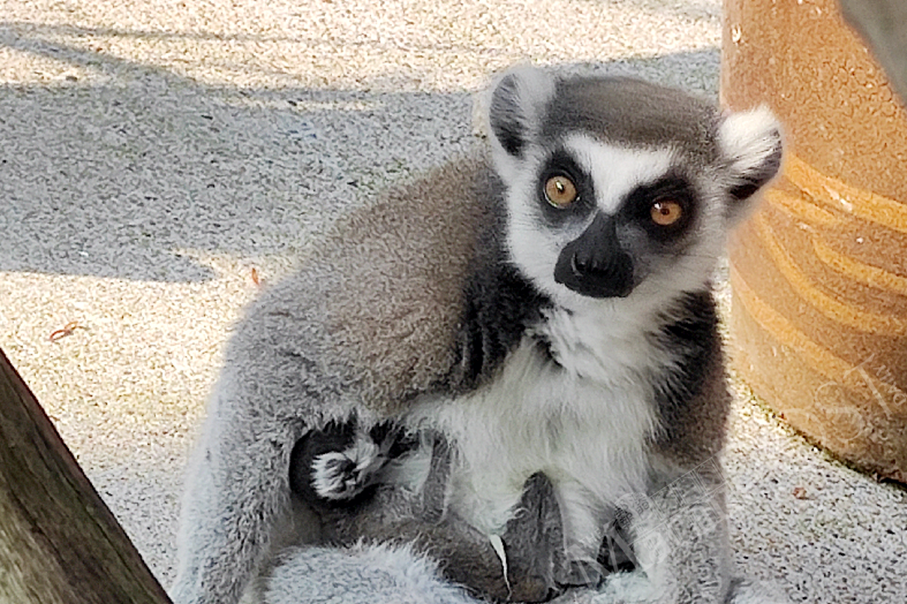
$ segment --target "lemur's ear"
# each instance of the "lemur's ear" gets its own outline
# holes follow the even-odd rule
[[[494,86],[489,107],[489,123],[496,152],[501,152],[514,158],[520,158],[527,144],[537,132],[544,111],[544,107],[554,94],[555,80],[553,75],[540,69],[529,66],[519,66],[504,73]]]
[[[727,191],[730,199],[728,208],[729,216],[733,219],[739,219],[752,204],[748,202],[754,198],[755,194],[775,177],[781,166],[783,150],[783,143],[780,124],[768,108],[762,106],[752,110],[733,113],[723,117],[718,129],[719,145],[725,160]]]

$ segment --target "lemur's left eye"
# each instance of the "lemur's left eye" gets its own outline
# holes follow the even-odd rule
[[[572,181],[567,177],[562,175],[556,175],[548,179],[545,184],[544,190],[546,199],[550,205],[560,209],[566,208],[575,201],[578,195],[576,187]]]
[[[660,199],[656,201],[651,205],[650,212],[651,218],[653,222],[661,226],[670,226],[678,222],[683,215],[683,209],[680,203],[672,199]]]

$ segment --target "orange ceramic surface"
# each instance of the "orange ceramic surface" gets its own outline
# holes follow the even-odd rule
[[[784,123],[788,150],[782,177],[769,192],[761,209],[734,234],[731,251],[731,280],[733,291],[734,364],[756,392],[804,434],[850,462],[881,476],[907,482],[907,179],[907,115],[863,43],[841,20],[835,0],[726,0],[721,92],[724,104],[738,110],[762,103],[769,105]]]

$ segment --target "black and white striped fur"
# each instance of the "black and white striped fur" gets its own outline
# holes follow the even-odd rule
[[[270,288],[251,306],[231,341],[190,475],[181,524],[179,574],[172,592],[176,604],[235,603],[257,575],[287,561],[274,552],[288,541],[285,527],[298,503],[291,494],[289,472],[293,446],[308,435],[354,417],[365,428],[389,421],[414,435],[439,434],[450,447],[449,477],[444,481],[442,517],[483,535],[501,535],[520,514],[519,503],[528,479],[540,472],[550,480],[560,513],[565,560],[594,565],[609,527],[619,524],[631,545],[638,570],[614,575],[599,589],[600,602],[763,602],[732,577],[720,463],[729,402],[709,280],[729,230],[780,167],[781,143],[778,125],[766,109],[722,116],[712,105],[676,90],[625,78],[561,77],[539,70],[520,67],[497,80],[489,105],[491,152],[458,159],[396,189],[340,222],[301,271]],[[410,518],[431,474],[424,446],[400,458],[396,471],[373,501],[361,537]],[[570,176],[580,196],[567,209],[545,202],[545,182],[552,175]],[[295,544],[323,542],[323,517],[309,509],[296,519]],[[654,203],[678,203],[683,218],[665,229],[654,222]]]

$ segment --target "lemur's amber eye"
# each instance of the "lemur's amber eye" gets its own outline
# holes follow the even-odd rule
[[[650,210],[652,221],[661,226],[670,226],[678,222],[683,215],[683,207],[677,202],[670,199],[662,199],[653,203]]]
[[[550,178],[546,181],[544,190],[546,199],[552,206],[563,209],[567,207],[577,199],[577,191],[573,182],[565,176],[561,175],[557,175]]]

